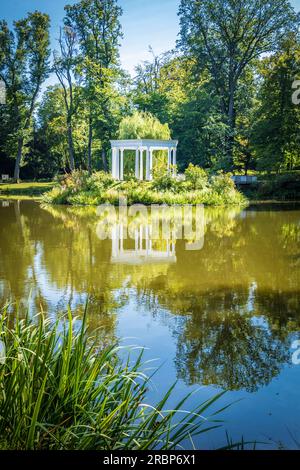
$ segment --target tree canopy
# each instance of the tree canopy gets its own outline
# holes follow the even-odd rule
[[[116,138],[172,138],[178,140],[178,166],[182,171],[192,163],[214,172],[221,170],[236,172],[262,171],[275,172],[299,169],[299,107],[291,98],[299,79],[299,19],[288,0],[181,0],[179,9],[180,31],[176,48],[158,55],[150,46],[148,60],[136,65],[134,76],[122,69],[119,58],[122,35],[122,10],[117,0],[82,0],[71,5],[66,5],[59,36],[51,55],[49,38],[50,18],[46,15],[36,11],[15,22],[12,30],[4,20],[0,21],[0,79],[5,85],[6,102],[0,105],[0,169],[16,178],[51,178],[58,173],[80,169],[109,171],[111,158],[110,140]],[[45,89],[45,81],[49,74],[56,77],[56,83]]]
[[[120,123],[119,131],[118,136],[121,139],[160,139],[167,140],[171,138],[170,130],[168,124],[163,124],[155,117],[149,113],[135,111],[133,115],[128,117],[124,117]]]

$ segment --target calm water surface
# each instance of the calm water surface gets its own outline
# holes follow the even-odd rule
[[[178,378],[174,402],[191,390],[196,391],[188,403],[189,409],[222,389],[229,390],[217,407],[240,400],[221,415],[225,422],[223,428],[201,438],[198,445],[204,448],[215,448],[224,444],[226,429],[233,439],[259,440],[263,448],[296,447],[295,440],[300,442],[300,365],[292,364],[293,342],[300,338],[300,206],[258,206],[245,209],[206,209],[204,213],[203,238],[199,244],[192,244],[193,240],[176,239],[173,231],[154,240],[146,217],[135,217],[134,239],[125,239],[122,225],[113,218],[107,222],[107,233],[115,234],[114,240],[104,238],[99,226],[99,216],[94,208],[41,207],[37,203],[22,201],[0,201],[0,303],[4,304],[8,300],[26,303],[30,293],[33,311],[43,306],[53,317],[69,304],[80,317],[88,296],[90,328],[101,327],[106,342],[121,340],[123,344],[146,346],[145,358],[157,359],[156,365],[161,367],[155,377],[149,400],[156,400]]]

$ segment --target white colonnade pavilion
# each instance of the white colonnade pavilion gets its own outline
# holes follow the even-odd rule
[[[124,165],[125,151],[135,151],[135,175],[137,179],[142,180],[151,181],[152,179],[154,152],[160,150],[167,151],[167,161],[168,169],[170,169],[172,165],[176,165],[176,156],[178,141],[174,140],[161,140],[139,139],[134,140],[111,140],[112,154],[112,176],[118,180],[124,180]],[[146,159],[144,157],[146,153]]]

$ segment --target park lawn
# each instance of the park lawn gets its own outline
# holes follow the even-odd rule
[[[22,182],[18,184],[16,183],[0,183],[0,197],[1,199],[9,197],[14,198],[35,199],[39,199],[43,194],[52,189],[55,183],[51,182]]]

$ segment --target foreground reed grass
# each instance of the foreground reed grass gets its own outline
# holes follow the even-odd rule
[[[175,449],[187,440],[191,443],[195,436],[221,426],[216,413],[208,420],[203,417],[220,396],[220,394],[203,403],[190,413],[180,412],[189,397],[185,397],[172,411],[164,411],[173,390],[173,386],[155,407],[145,404],[145,398],[150,379],[143,374],[142,355],[132,364],[130,358],[125,364],[120,361],[116,347],[99,348],[99,342],[88,335],[86,324],[86,313],[79,329],[70,312],[65,320],[58,321],[54,324],[41,313],[31,318],[29,313],[22,319],[18,314],[12,325],[6,308],[1,312],[0,325],[1,352],[0,365],[0,449],[61,449],[110,450]]]

